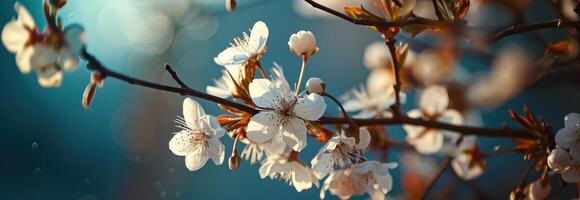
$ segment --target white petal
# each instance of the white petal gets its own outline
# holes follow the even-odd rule
[[[197,122],[200,118],[204,116],[205,114],[203,107],[196,101],[190,98],[186,98],[183,102],[183,116],[188,126],[193,127],[197,127]]]
[[[35,45],[34,50],[30,59],[32,69],[37,69],[44,68],[48,66],[53,66],[58,63],[57,62],[58,57],[58,53],[54,48],[46,46],[39,44],[40,45]]]
[[[23,6],[20,3],[16,2],[14,6],[16,13],[17,11],[18,17],[18,21],[24,25],[30,27],[28,28],[33,28],[36,26],[33,18],[29,11]]]
[[[260,165],[259,171],[260,177],[263,179],[269,175],[272,167],[273,167],[274,163],[272,161],[268,160],[268,161],[261,166]]]
[[[421,126],[407,125],[403,125],[403,127],[407,134],[407,137],[414,138],[418,137],[419,134],[425,130],[425,127]],[[418,118],[422,116],[423,114],[421,110],[415,109],[416,110],[412,110],[407,113],[408,117],[413,118]]]
[[[307,141],[307,129],[305,124],[303,120],[296,118],[291,118],[283,125],[282,130],[282,136],[285,144],[292,148],[294,151],[298,151],[299,152],[306,147]]]
[[[55,87],[60,87],[60,86],[62,82],[63,75],[62,71],[58,70],[59,69],[55,67],[57,66],[50,66],[42,69],[38,70],[37,75],[38,73],[38,82],[41,86],[46,88]]]
[[[569,149],[575,146],[580,139],[580,134],[577,133],[577,129],[564,127],[557,132],[555,137],[555,141],[557,145],[564,148]]]
[[[283,98],[280,93],[269,79],[254,79],[249,86],[249,90],[252,100],[258,107],[265,108],[273,108],[277,106]]]
[[[384,194],[389,193],[387,192],[391,191],[393,184],[393,179],[391,175],[387,172],[386,174],[382,175],[375,174],[376,180],[378,185],[378,189]]]
[[[443,87],[435,85],[432,85],[425,89],[422,94],[420,100],[420,108],[429,115],[435,115],[440,113],[444,111],[448,107],[449,101],[447,90]]]
[[[207,161],[209,157],[208,155],[208,151],[206,148],[198,147],[192,151],[187,154],[185,159],[186,167],[191,171],[195,171],[199,169],[204,166]]]
[[[210,138],[214,138],[217,139],[221,137],[225,134],[225,130],[221,127],[219,123],[215,117],[210,115],[204,115],[199,119],[196,127],[200,128],[204,131],[206,135],[210,136]]]
[[[250,38],[249,43],[249,48],[252,53],[257,53],[263,50],[263,49],[266,45],[269,34],[269,31],[267,26],[264,22],[260,21],[256,22],[251,30]]]
[[[445,110],[437,120],[438,121],[446,123],[454,124],[455,125],[459,125],[463,123],[463,115],[457,111],[455,110]]]
[[[246,127],[247,136],[250,140],[256,143],[263,143],[271,140],[274,136],[278,134],[279,128],[273,126],[279,126],[278,118],[274,112],[269,112],[261,112],[253,116],[248,124],[247,129]]]
[[[292,180],[292,182],[297,191],[300,192],[305,189],[308,189],[312,187],[313,180],[311,179],[314,178],[310,176],[310,170],[303,166],[299,166],[302,164],[295,163],[290,165],[291,169],[295,169],[291,172],[293,173]]]
[[[29,31],[19,23],[16,21],[12,21],[8,23],[4,26],[4,27],[1,34],[2,42],[8,51],[15,53],[19,51],[24,48],[30,37],[29,35]]]
[[[20,71],[25,74],[30,72],[32,69],[32,55],[34,54],[35,48],[31,46],[27,47],[24,47],[21,51],[17,52],[16,57],[16,63]]]
[[[371,139],[370,132],[365,128],[360,128],[359,131],[359,142],[354,146],[358,149],[362,150],[366,149],[369,145],[371,141]]]
[[[65,49],[62,49],[57,61],[58,65],[62,67],[65,71],[69,71],[74,69],[78,66],[79,62],[79,57],[76,53],[69,49]]]
[[[562,179],[567,182],[570,183],[580,183],[580,166],[574,166],[569,169],[563,172],[562,175]]]
[[[457,175],[462,179],[468,181],[466,180],[471,180],[483,174],[483,170],[480,165],[476,165],[470,168],[469,166],[471,160],[470,156],[466,155],[460,155],[452,160],[451,164],[452,168]]]
[[[209,149],[208,148],[210,157],[216,165],[221,165],[223,162],[224,158],[224,154],[225,148],[223,144],[217,139],[211,139],[208,141]]]
[[[333,165],[331,161],[331,154],[325,152],[326,148],[323,147],[319,152],[313,159],[311,162],[312,170],[316,177],[320,179],[324,178],[327,175],[333,171]]]
[[[230,47],[218,54],[218,56],[214,58],[214,62],[219,65],[225,66],[228,65],[234,65],[241,64],[245,62],[249,59],[249,55],[245,52],[243,52],[241,48],[234,47]]]
[[[64,39],[68,48],[73,52],[71,53],[77,54],[77,55],[81,53],[81,49],[85,46],[86,40],[85,35],[85,31],[83,27],[79,25],[76,25],[72,24],[74,25],[69,25],[65,27],[64,32]]]
[[[580,128],[580,114],[575,113],[571,113],[565,116],[565,127],[570,128]]]
[[[186,156],[192,149],[191,137],[192,137],[191,133],[188,131],[182,130],[174,135],[172,139],[170,140],[169,144],[169,148],[175,155],[182,156]]]
[[[408,141],[413,144],[416,149],[419,153],[426,154],[430,154],[435,153],[441,149],[443,145],[444,141],[444,137],[443,136],[439,130],[426,130],[428,131],[418,138],[407,140]]]
[[[317,120],[324,115],[325,109],[326,109],[326,105],[323,97],[317,94],[309,94],[306,98],[302,98],[298,99],[297,103],[294,107],[293,111],[295,115],[303,119],[312,121]]]

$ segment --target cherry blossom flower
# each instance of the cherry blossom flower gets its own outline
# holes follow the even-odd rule
[[[386,68],[391,67],[392,63],[392,57],[390,53],[390,51],[384,42],[374,42],[367,46],[364,52],[363,63],[367,68],[368,69],[373,69]]]
[[[393,179],[388,171],[397,167],[397,163],[382,163],[375,161],[366,161],[355,165],[351,168],[342,169],[334,172],[325,180],[320,192],[320,198],[324,200],[326,191],[330,190],[330,193],[342,199],[348,199],[352,196],[357,195],[369,194],[371,199],[376,200],[380,200],[384,199],[386,194],[392,189],[393,183]]]
[[[451,162],[451,166],[457,176],[464,180],[471,180],[483,174],[484,169],[484,165],[483,160],[477,157],[479,152],[479,145],[475,136],[467,136],[463,138],[461,143],[455,152],[454,158]]]
[[[433,120],[458,125],[463,123],[463,117],[457,110],[448,109],[449,99],[447,91],[444,87],[433,85],[425,89],[421,95],[419,105],[420,109],[415,109],[408,112],[408,116],[412,118],[423,118],[429,120]],[[434,153],[440,150],[443,146],[445,138],[446,137],[452,140],[458,139],[457,135],[446,130],[427,128],[421,126],[405,125],[403,127],[407,133],[406,140],[415,147],[419,153],[428,154]]]
[[[302,30],[292,35],[291,36],[288,42],[288,44],[290,49],[295,55],[300,56],[305,56],[307,57],[317,53],[318,52],[318,48],[316,45],[316,39],[313,33],[309,31],[306,31]]]
[[[207,86],[205,91],[209,94],[223,98],[228,98],[237,92],[237,87],[236,85],[240,84],[242,79],[243,79],[243,75],[242,71],[244,66],[238,65],[229,65],[224,67],[227,69],[222,70],[222,76],[217,80],[214,79],[215,86]]]
[[[565,116],[565,127],[559,130],[555,136],[556,148],[552,150],[548,158],[548,166],[562,175],[562,179],[567,182],[576,183],[580,183],[580,143],[579,145],[580,137],[580,114],[575,113],[571,113]]]
[[[331,172],[336,168],[337,169],[348,168],[355,164],[358,160],[364,159],[364,155],[360,152],[369,146],[371,138],[369,131],[365,128],[359,128],[359,141],[357,144],[354,137],[347,137],[344,131],[330,139],[320,150],[311,162],[313,171],[317,178],[321,179]]]
[[[266,79],[255,79],[250,83],[249,88],[250,96],[257,107],[262,109],[259,113],[253,116],[246,129],[248,138],[254,142],[259,143],[263,143],[270,140],[275,136],[282,137],[284,143],[296,151],[301,151],[306,145],[307,133],[306,122],[317,120],[324,114],[326,107],[323,97],[317,94],[310,94],[304,97],[294,95],[281,70],[279,71],[278,78],[273,81]]]
[[[384,91],[373,90],[369,90],[362,86],[357,89],[352,89],[350,93],[347,94],[342,97],[344,109],[348,112],[361,111],[353,117],[362,118],[371,118],[385,115],[391,112],[386,111],[396,102],[395,90],[391,87],[385,88]],[[406,96],[401,92],[401,101],[403,104],[406,100]]]
[[[215,63],[219,65],[225,66],[230,65],[237,65],[242,64],[248,61],[255,60],[259,60],[261,56],[265,53],[266,49],[266,43],[269,35],[269,31],[267,26],[264,22],[259,21],[254,24],[249,37],[245,32],[241,38],[236,38],[230,47],[218,54],[218,56],[214,58]]]
[[[274,137],[269,141],[265,142],[261,144],[256,143],[251,141],[246,138],[238,140],[246,145],[241,154],[241,158],[250,161],[251,164],[255,164],[263,159],[264,155],[268,156],[282,154],[286,151],[286,146],[280,137]]]
[[[80,32],[72,31],[65,29],[63,33],[51,31],[48,27],[44,33],[39,33],[35,23],[32,17],[26,8],[18,3],[14,6],[18,15],[18,19],[13,20],[4,26],[2,33],[2,42],[8,51],[16,54],[16,63],[19,69],[22,73],[26,74],[34,70],[37,72],[39,84],[44,87],[57,87],[61,84],[63,75],[62,70],[66,71],[73,70],[78,65],[79,61],[78,53],[71,46],[74,44],[82,43],[74,40],[81,40]],[[52,41],[46,39],[51,36],[61,38],[65,41],[63,45],[57,45]],[[63,35],[54,35],[58,33]],[[77,30],[76,28],[71,30]]]
[[[415,63],[411,70],[414,78],[418,81],[424,85],[428,85],[437,84],[449,79],[454,71],[456,62],[451,51],[447,49],[443,48],[441,49],[432,49],[426,50],[422,52],[418,55]]]
[[[319,188],[319,181],[311,170],[305,165],[296,159],[291,156],[277,155],[273,155],[268,157],[259,170],[260,177],[263,179],[266,177],[273,179],[280,179],[285,181],[294,186],[297,191],[300,192],[304,190],[312,187],[312,184]]]
[[[181,131],[176,133],[169,143],[169,149],[176,155],[181,156],[185,156],[185,163],[187,168],[191,171],[195,171],[204,166],[208,159],[212,159],[215,165],[222,165],[224,158],[224,146],[219,139],[221,137],[225,134],[225,130],[221,128],[216,118],[210,115],[206,115],[201,105],[194,100],[189,98],[186,98],[183,103],[183,117],[176,120]]]

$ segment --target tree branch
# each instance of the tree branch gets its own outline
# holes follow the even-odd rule
[[[249,106],[198,91],[189,87],[179,79],[176,72],[167,64],[166,69],[181,87],[176,87],[164,85],[142,80],[127,76],[110,70],[100,63],[98,59],[86,51],[84,47],[82,51],[82,58],[88,61],[87,67],[91,70],[99,72],[104,78],[111,77],[131,84],[168,92],[176,93],[185,96],[191,96],[231,107],[235,109],[254,115],[260,111]],[[524,130],[507,128],[495,129],[455,125],[434,121],[412,118],[403,116],[395,118],[363,119],[352,119],[358,126],[377,125],[386,125],[405,124],[421,126],[432,128],[443,129],[453,131],[465,135],[475,135],[491,137],[506,137],[511,138],[534,139],[531,135]],[[345,117],[338,118],[325,116],[319,119],[316,123],[325,124],[350,124],[349,119]]]
[[[393,86],[395,93],[396,100],[393,108],[393,112],[395,117],[399,117],[402,115],[400,95],[401,86],[400,73],[399,74],[400,64],[397,55],[395,44],[396,40],[393,38],[389,39],[388,38],[386,42],[385,42],[388,47],[392,59],[395,78],[395,83]]]
[[[544,22],[534,23],[530,24],[516,25],[510,27],[504,30],[499,32],[493,36],[490,40],[490,43],[494,43],[504,38],[509,36],[526,32],[544,29],[553,28],[557,28],[561,27],[562,24],[560,19],[555,19],[555,20]]]

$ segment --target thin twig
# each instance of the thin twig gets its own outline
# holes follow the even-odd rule
[[[167,64],[165,64],[165,68],[166,70],[171,76],[181,87],[182,88],[189,88],[179,77],[176,72],[172,69],[171,65]]]
[[[395,93],[396,101],[393,108],[394,117],[398,118],[399,117],[401,116],[402,112],[401,108],[400,91],[402,86],[401,85],[400,75],[399,71],[400,71],[399,61],[397,57],[396,49],[395,44],[396,40],[394,38],[390,39],[389,39],[385,42],[388,47],[390,54],[392,58],[393,66],[395,77],[395,83],[393,86]]]
[[[516,25],[510,27],[504,30],[499,32],[493,36],[490,40],[490,43],[494,43],[504,38],[512,35],[519,34],[526,32],[544,29],[553,28],[557,28],[561,27],[561,20],[559,19],[549,21],[530,24]]]

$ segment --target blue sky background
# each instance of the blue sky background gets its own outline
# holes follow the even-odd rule
[[[172,122],[180,114],[183,97],[133,86],[114,80],[106,80],[105,87],[98,90],[92,106],[87,111],[81,107],[82,92],[89,80],[89,72],[83,67],[65,75],[62,87],[57,89],[43,89],[37,84],[35,74],[21,75],[15,64],[14,56],[0,47],[0,61],[2,65],[0,78],[0,199],[234,199],[318,199],[319,189],[312,189],[299,193],[282,181],[260,180],[257,167],[244,163],[237,171],[229,171],[226,164],[219,166],[209,163],[199,171],[189,172],[185,167],[183,158],[172,155],[166,145],[175,129]],[[192,24],[206,23],[202,28],[189,29],[188,25],[174,25],[176,35],[163,52],[157,52],[127,41],[128,36],[122,36],[126,20],[114,14],[103,12],[110,1],[91,1],[69,0],[69,4],[61,14],[66,23],[80,23],[87,29],[89,50],[110,68],[136,77],[168,84],[173,84],[162,68],[164,63],[171,63],[187,83],[200,91],[220,75],[220,67],[213,63],[213,57],[227,46],[231,39],[246,31],[259,19],[268,24],[270,31],[267,54],[262,63],[277,62],[284,67],[289,80],[296,80],[301,62],[288,50],[287,41],[290,34],[303,29],[310,30],[316,34],[320,51],[310,62],[307,75],[324,78],[332,94],[341,95],[352,87],[364,83],[368,72],[362,65],[363,50],[369,44],[381,38],[368,29],[337,20],[321,19],[307,20],[297,15],[292,8],[292,1],[268,1],[257,4],[250,2],[231,14],[225,14],[221,1],[215,5],[192,4],[192,9],[209,11],[209,18]],[[558,130],[563,124],[563,116],[571,111],[580,112],[580,91],[578,85],[566,84],[566,80],[574,80],[573,73],[558,73],[539,83],[503,106],[481,111],[485,124],[492,127],[498,127],[506,123],[514,127],[506,111],[509,107],[519,111],[524,102]],[[526,167],[517,154],[489,159],[487,173],[474,182],[490,197],[504,199],[525,171]],[[466,54],[460,61],[469,71],[480,72],[488,69],[485,62]],[[13,0],[0,1],[0,23],[5,24],[14,17]],[[41,0],[25,0],[20,2],[30,9],[38,24],[42,24]],[[312,140],[301,157],[307,164],[321,145]],[[484,151],[491,151],[494,144],[509,144],[509,140],[482,138]],[[554,197],[571,197],[575,192],[570,188],[555,190]],[[469,188],[462,183],[455,198],[463,198],[469,194]],[[201,101],[208,113],[221,113],[214,104]],[[400,139],[405,135],[400,129],[394,128],[392,134]],[[437,186],[442,186],[452,178],[448,172]],[[538,48],[530,45],[526,47],[531,53],[539,54]],[[337,114],[337,108],[330,106],[326,114]],[[229,157],[231,141],[224,138]],[[412,99],[404,106],[407,110],[413,107]],[[538,20],[536,16],[529,12],[530,20]],[[397,156],[391,156],[389,161],[397,162]],[[395,181],[395,194],[401,190]],[[395,169],[394,173],[397,180],[400,169]],[[505,45],[501,42],[494,49]],[[141,23],[139,19],[129,23]]]

